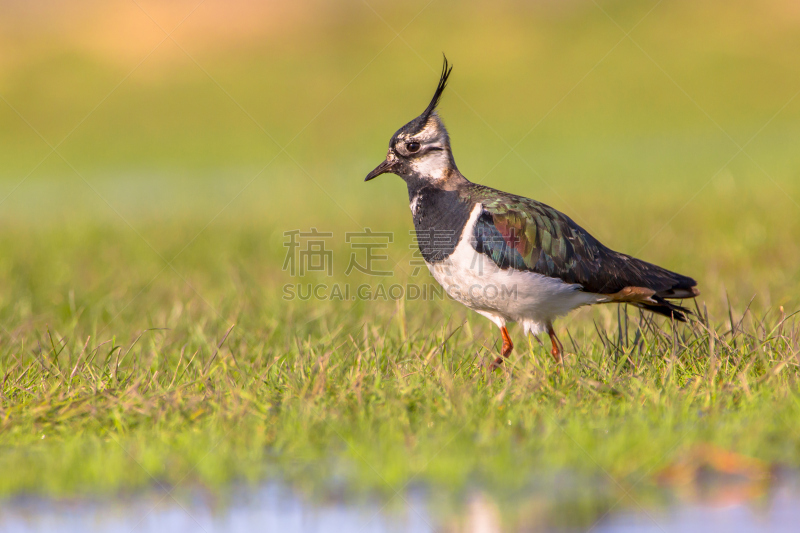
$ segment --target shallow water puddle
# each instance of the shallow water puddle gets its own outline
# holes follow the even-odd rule
[[[75,501],[17,498],[0,503],[0,531],[12,533],[31,532],[108,532],[112,533],[153,532],[196,532],[217,533],[262,531],[309,533],[333,531],[347,533],[422,532],[487,533],[506,531],[534,531],[616,533],[636,532],[671,533],[716,533],[795,532],[800,524],[800,478],[795,474],[777,480],[760,495],[743,492],[734,484],[706,484],[689,492],[670,490],[659,504],[641,505],[632,498],[622,504],[607,495],[597,497],[607,504],[591,505],[587,515],[585,498],[571,502],[562,494],[535,494],[504,505],[492,500],[487,494],[474,492],[458,509],[436,508],[436,498],[421,491],[412,491],[403,497],[402,505],[386,505],[379,501],[365,503],[331,502],[312,502],[273,482],[257,490],[239,491],[222,503],[206,495],[176,500],[164,492],[107,501]]]
[[[269,484],[257,490],[236,493],[226,504],[220,504],[208,498],[175,499],[164,493],[107,502],[72,502],[35,499],[19,499],[6,502],[0,506],[0,531],[11,533],[33,532],[76,533],[81,532],[140,533],[161,532],[179,533],[186,532],[225,533],[261,531],[295,533],[335,531],[346,532],[381,533],[406,531],[421,532],[435,531],[423,501],[407,496],[409,504],[401,513],[389,512],[378,503],[360,504],[309,502],[277,484]]]

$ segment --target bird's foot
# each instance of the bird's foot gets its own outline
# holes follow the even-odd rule
[[[503,342],[501,352],[501,356],[496,358],[490,366],[489,365],[490,370],[498,370],[502,365],[505,359],[510,355],[513,350],[513,343],[507,329],[504,325],[501,329],[501,333]]]
[[[488,365],[488,369],[492,371],[500,370],[502,366],[505,359],[502,357],[496,357],[493,362]]]
[[[557,363],[563,367],[563,346],[560,341],[557,337],[554,330],[552,325],[548,323],[548,334],[551,340],[552,348],[551,353],[556,363]]]

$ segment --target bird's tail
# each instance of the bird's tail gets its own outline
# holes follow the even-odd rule
[[[688,309],[670,302],[659,296],[653,296],[652,298],[656,303],[633,302],[632,305],[648,311],[668,317],[681,322],[687,322],[687,317],[696,313]]]
[[[664,268],[623,254],[618,254],[623,266],[624,280],[630,285],[612,296],[615,301],[624,301],[642,309],[674,319],[681,322],[686,322],[688,317],[694,313],[688,309],[673,303],[669,300],[694,298],[700,294],[695,280],[690,277],[682,275]]]

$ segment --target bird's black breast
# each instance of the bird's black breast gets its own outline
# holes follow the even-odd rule
[[[447,191],[428,188],[410,192],[415,229],[419,248],[425,261],[429,263],[435,263],[443,261],[451,255],[460,241],[474,203],[464,201],[459,195],[457,191]]]

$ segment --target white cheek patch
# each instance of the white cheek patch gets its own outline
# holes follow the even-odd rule
[[[445,171],[449,168],[449,161],[445,150],[436,150],[428,153],[418,159],[413,161],[410,165],[413,170],[423,176],[436,180],[442,179],[445,175]]]

